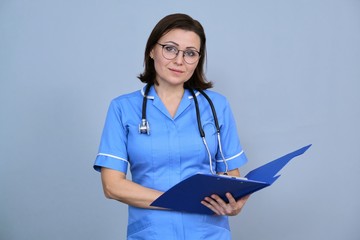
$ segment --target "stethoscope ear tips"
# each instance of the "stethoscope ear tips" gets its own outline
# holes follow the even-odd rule
[[[148,121],[146,119],[142,119],[141,124],[139,124],[139,133],[141,134],[145,134],[150,135],[150,127]]]

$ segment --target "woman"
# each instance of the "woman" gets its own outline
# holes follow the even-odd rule
[[[145,70],[138,78],[147,85],[141,90],[120,96],[112,101],[109,108],[98,154],[94,166],[101,174],[104,192],[107,198],[114,199],[129,205],[128,239],[230,239],[231,235],[227,216],[237,215],[245,203],[248,197],[236,201],[228,192],[227,196],[229,203],[225,203],[220,197],[214,194],[204,199],[201,203],[213,211],[215,215],[204,215],[166,210],[150,206],[150,204],[164,192],[177,183],[199,172],[221,174],[225,172],[230,175],[240,176],[238,168],[247,161],[240,144],[234,119],[229,104],[224,96],[212,91],[206,90],[212,87],[212,83],[206,81],[203,70],[206,51],[206,38],[203,28],[199,22],[184,14],[172,14],[160,20],[149,36],[145,51]],[[221,146],[218,144],[214,119],[210,106],[204,95],[200,94],[203,89],[212,101],[217,112],[221,135]],[[202,126],[207,144],[206,148],[199,133],[196,115],[195,100],[198,102]],[[132,180],[126,179],[128,165],[130,166]]]

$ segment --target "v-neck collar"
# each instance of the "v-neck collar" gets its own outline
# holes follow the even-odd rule
[[[166,116],[171,119],[174,120],[178,117],[191,105],[193,97],[188,89],[185,89],[184,92],[183,96],[181,100],[178,108],[174,117],[171,116],[165,106],[156,92],[154,86],[151,86],[148,94],[147,97],[148,100],[152,100],[152,104]],[[142,94],[144,98],[145,94],[146,84],[141,90],[141,94]],[[199,91],[195,91],[196,96],[199,95]]]

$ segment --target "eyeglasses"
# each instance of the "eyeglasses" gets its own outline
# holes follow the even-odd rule
[[[163,57],[169,60],[171,60],[175,59],[178,55],[181,50],[183,53],[183,57],[185,62],[189,64],[193,64],[197,62],[199,59],[201,55],[200,56],[200,52],[197,51],[192,49],[180,50],[175,46],[173,45],[168,44],[164,44],[156,43],[159,44],[161,47],[162,45],[162,53]]]

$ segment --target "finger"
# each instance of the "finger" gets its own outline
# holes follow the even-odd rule
[[[220,207],[219,212],[220,210],[223,215],[234,215],[234,212],[236,212],[238,208],[239,208],[237,203],[235,199],[234,199],[230,193],[227,193],[226,196],[228,198],[228,202],[225,202],[223,199],[216,195],[214,198],[218,203],[221,208]]]
[[[221,213],[221,215],[232,215],[235,208],[236,210],[237,208],[237,204],[235,200],[234,199],[234,204],[230,204],[226,202],[219,196],[215,194],[213,194],[210,199],[213,199],[210,202],[214,208],[216,208],[217,211]],[[232,197],[231,195],[230,197]]]
[[[226,196],[229,202],[229,204],[234,205],[236,204],[236,200],[235,199],[232,195],[231,193],[226,193]]]
[[[238,204],[232,196],[232,195],[227,193],[226,196],[228,198],[229,202],[230,203],[228,203],[223,207],[225,211],[225,214],[229,216],[232,216],[237,214],[238,212],[239,207]]]
[[[225,210],[226,206],[226,204],[218,195],[214,194],[212,195],[210,195],[212,196],[207,198],[211,200],[210,201],[209,203],[218,211],[220,215],[224,215],[226,214]]]
[[[201,205],[202,204],[207,207],[211,210],[217,215],[222,215],[214,206],[207,201],[206,200],[202,200],[204,201],[201,201]]]
[[[228,205],[230,209],[231,210],[229,210],[231,214],[237,213],[238,211],[241,207],[240,205],[239,207],[239,204],[232,195],[231,193],[226,193],[226,197],[228,198],[228,203],[229,201]]]
[[[211,198],[215,200],[220,206],[224,208],[224,206],[225,208],[227,204],[222,198],[215,194],[213,194],[212,196],[211,194]]]

